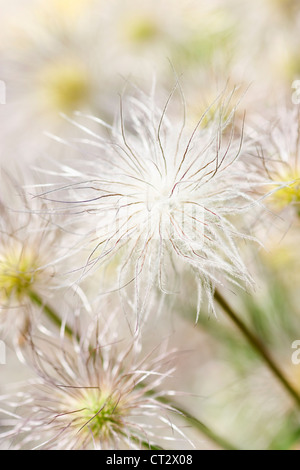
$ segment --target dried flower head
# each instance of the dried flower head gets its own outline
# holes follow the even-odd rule
[[[22,244],[17,242],[12,242],[11,246],[1,246],[0,263],[0,283],[1,301],[5,303],[13,299],[20,302],[30,287],[34,285],[38,278],[38,270],[39,264],[38,255],[29,248],[22,246]]]
[[[57,226],[52,225],[48,219],[41,214],[33,213],[28,200],[22,191],[15,186],[16,182],[3,173],[1,181],[4,197],[5,185],[10,183],[10,197],[12,206],[8,206],[6,201],[0,202],[0,329],[18,334],[22,329],[27,327],[32,311],[29,307],[33,305],[33,297],[47,295],[48,299],[51,295],[51,291],[58,286],[56,263],[68,255],[70,250],[65,249],[61,241],[61,233]],[[19,193],[20,199],[17,208],[14,209],[13,196],[16,189]],[[39,204],[39,211],[43,212],[42,208]]]
[[[195,273],[199,296],[198,313],[203,292],[213,309],[213,287],[226,279],[232,282],[245,285],[251,283],[251,277],[241,258],[236,241],[251,238],[237,229],[238,220],[233,218],[248,210],[252,211],[255,206],[249,191],[254,189],[250,169],[237,163],[241,151],[242,133],[235,137],[234,112],[227,113],[231,100],[222,95],[218,99],[218,110],[213,113],[214,119],[205,120],[205,113],[191,133],[186,127],[185,118],[171,121],[166,114],[172,95],[168,99],[163,109],[157,108],[153,96],[142,95],[141,99],[132,96],[127,99],[125,107],[121,99],[120,117],[112,127],[95,118],[90,119],[103,125],[109,136],[100,135],[79,124],[76,125],[94,138],[81,139],[84,157],[71,164],[62,166],[62,175],[69,184],[62,187],[57,186],[39,196],[72,213],[72,222],[76,216],[80,227],[90,226],[88,246],[94,245],[85,267],[88,272],[96,264],[107,264],[118,258],[119,288],[135,280],[137,298],[144,278],[148,287],[156,282],[162,291],[168,292],[172,291],[170,279],[175,272],[181,273],[187,267]]]
[[[171,417],[177,413],[173,408],[161,402],[160,397],[167,398],[168,392],[158,391],[163,382],[173,371],[174,351],[170,353],[161,350],[153,351],[145,358],[141,359],[140,348],[136,340],[124,341],[117,340],[115,332],[108,340],[107,328],[98,325],[96,329],[90,327],[90,332],[79,343],[66,340],[49,344],[49,338],[38,338],[32,346],[32,363],[39,377],[22,390],[15,399],[3,397],[3,406],[10,417],[7,432],[0,435],[5,442],[18,443],[19,448],[55,450],[118,449],[146,449],[165,441],[179,440],[184,436]],[[9,408],[18,407],[17,413]]]
[[[300,162],[299,157],[300,147],[299,143],[300,133],[300,120],[299,109],[295,107],[294,109],[290,109],[284,108],[279,111],[279,116],[274,123],[264,122],[265,133],[257,132],[257,146],[260,150],[260,155],[264,170],[268,175],[271,186],[271,191],[269,186],[266,190],[271,192],[269,200],[272,204],[273,209],[277,211],[282,210],[289,207],[295,209],[296,213],[299,213],[300,194]]]

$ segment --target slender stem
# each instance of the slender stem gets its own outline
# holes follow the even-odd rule
[[[263,343],[245,324],[237,315],[231,307],[224,298],[220,292],[216,290],[215,293],[215,299],[244,336],[254,348],[283,386],[300,408],[300,397],[298,392],[294,388],[277,365]]]
[[[35,292],[33,291],[29,291],[28,295],[32,302],[36,304],[37,306],[41,307],[43,311],[54,324],[60,328],[61,328],[62,324],[62,321],[58,314],[51,308],[48,304],[44,303],[40,296]],[[70,336],[75,337],[75,335],[71,327],[66,324],[64,328],[66,333]]]

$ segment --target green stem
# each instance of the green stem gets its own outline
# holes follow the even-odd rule
[[[42,308],[43,311],[47,316],[54,324],[60,328],[61,328],[62,324],[62,321],[58,314],[51,308],[48,304],[44,303],[40,296],[35,292],[34,291],[30,291],[29,290],[28,295],[32,302],[36,304],[38,307]],[[75,337],[75,335],[71,327],[66,324],[64,328],[66,333],[70,336]]]
[[[243,335],[253,347],[267,365],[299,407],[300,407],[300,398],[299,394],[290,383],[283,373],[277,365],[263,343],[245,324],[237,315],[231,307],[224,298],[220,292],[216,290],[215,293],[215,299],[222,308],[223,310],[233,322]]]

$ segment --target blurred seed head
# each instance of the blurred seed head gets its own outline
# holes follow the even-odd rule
[[[37,205],[32,203],[12,177],[3,172],[1,176],[3,199],[0,204],[0,331],[16,338],[23,330],[27,328],[34,315],[38,310],[32,302],[32,294],[41,296],[46,295],[48,300],[59,286],[63,286],[67,281],[63,280],[62,265],[58,266],[63,258],[66,269],[65,259],[71,254],[69,248],[62,241],[62,233],[58,226],[51,225],[49,214],[44,213],[45,209],[37,200]],[[39,210],[32,209],[38,206]],[[7,186],[9,189],[6,195]]]
[[[85,158],[79,160],[77,166],[64,166],[60,177],[66,178],[70,184],[67,188],[56,186],[48,198],[48,192],[41,193],[40,197],[64,208],[77,219],[81,227],[87,224],[91,229],[88,242],[95,245],[85,267],[86,273],[96,265],[106,264],[113,260],[117,254],[122,253],[122,260],[119,264],[119,288],[135,280],[138,294],[140,287],[140,280],[146,274],[148,285],[157,284],[163,292],[171,292],[168,283],[171,274],[188,268],[194,272],[199,294],[198,313],[203,295],[207,298],[213,309],[213,288],[225,280],[244,285],[252,284],[251,277],[243,262],[236,244],[238,240],[252,239],[249,234],[240,232],[233,222],[234,215],[238,219],[243,212],[255,211],[254,178],[249,167],[238,163],[242,145],[242,125],[238,132],[234,122],[234,111],[222,94],[213,102],[214,112],[209,107],[191,132],[186,129],[185,109],[181,117],[169,120],[168,111],[175,88],[162,109],[157,106],[153,97],[141,93],[139,97],[129,96],[125,101],[121,100],[119,117],[112,127],[93,117],[87,118],[102,125],[105,131],[101,135],[78,123],[74,124],[92,138],[77,139]]]

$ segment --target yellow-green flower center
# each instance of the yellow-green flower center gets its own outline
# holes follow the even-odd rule
[[[234,46],[235,28],[231,17],[224,12],[220,11],[206,15],[202,18],[200,23],[196,25],[193,22],[191,31],[184,40],[176,45],[173,57],[181,63],[186,63],[199,65],[210,64],[214,56],[217,55],[220,57],[220,51],[227,59],[231,57]]]

